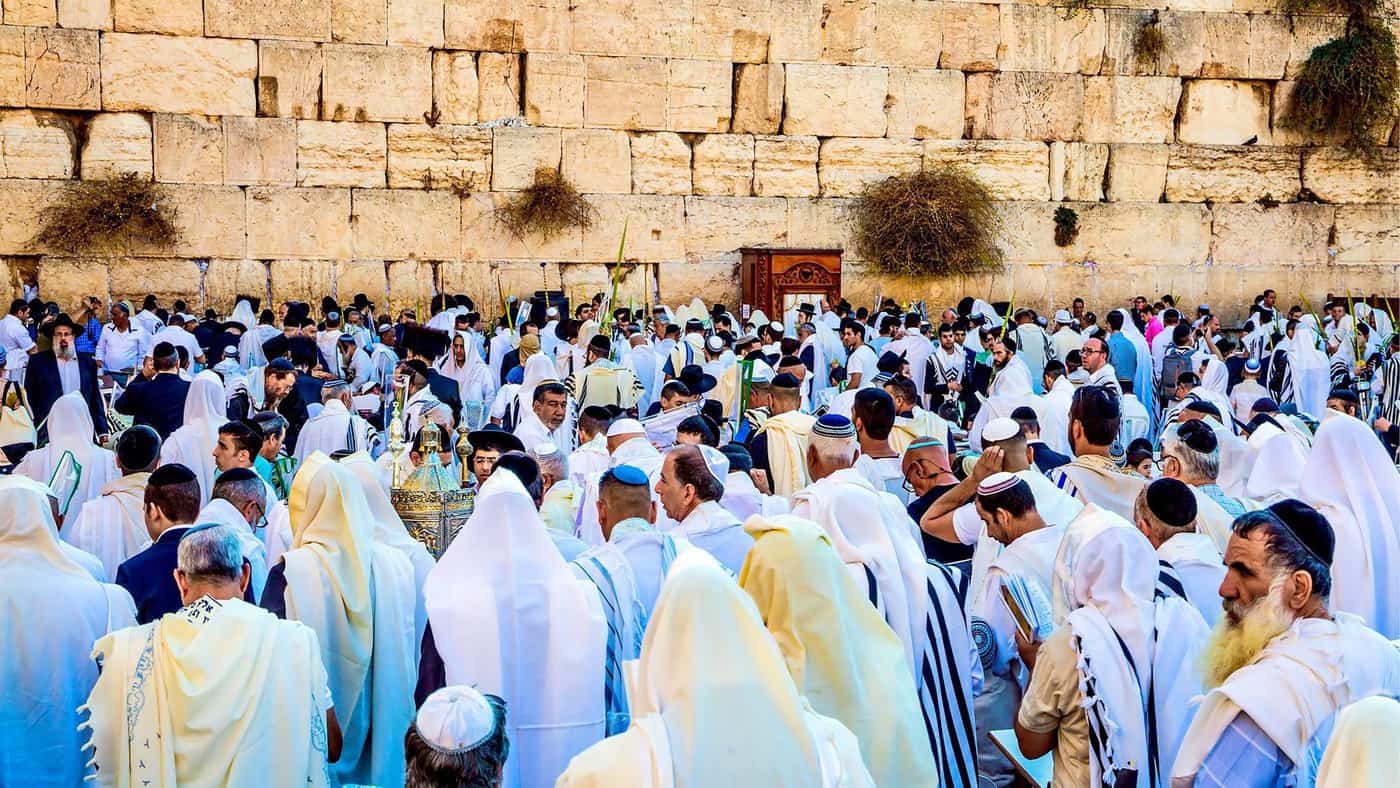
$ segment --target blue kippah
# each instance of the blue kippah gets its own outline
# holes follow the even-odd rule
[[[634,486],[645,486],[649,485],[649,479],[645,472],[634,466],[625,464],[614,467],[611,471],[613,478],[624,484]]]
[[[853,437],[855,433],[853,423],[847,418],[838,414],[828,414],[820,417],[812,429],[812,434],[826,437],[839,438]]]

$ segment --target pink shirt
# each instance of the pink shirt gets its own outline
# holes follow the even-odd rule
[[[1162,331],[1163,327],[1159,316],[1154,316],[1147,324],[1145,332],[1145,338],[1149,344],[1156,335]]]

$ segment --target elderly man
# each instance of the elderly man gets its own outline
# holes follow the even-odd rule
[[[180,542],[174,579],[184,606],[156,623],[125,629],[98,640],[93,650],[103,670],[87,702],[91,715],[93,754],[100,780],[117,785],[260,784],[272,780],[300,785],[327,785],[327,764],[340,756],[341,737],[316,633],[301,623],[280,620],[242,600],[249,583],[249,569],[232,528],[212,525],[192,529]]]
[[[1146,482],[1143,477],[1119,467],[1110,457],[1110,449],[1120,433],[1120,398],[1114,390],[1105,387],[1084,385],[1075,391],[1069,414],[1069,434],[1075,457],[1071,463],[1059,467],[1047,475],[1058,487],[1086,504],[1093,504],[1112,512],[1126,520],[1132,519],[1132,508],[1137,495]]]
[[[1198,511],[1196,499],[1185,484],[1174,478],[1161,478],[1144,487],[1134,504],[1134,522],[1156,551],[1162,568],[1158,592],[1184,597],[1199,611],[1207,624],[1214,625],[1221,613],[1219,586],[1225,575],[1220,553],[1208,535],[1198,532]]]
[[[373,456],[377,456],[381,449],[376,431],[357,413],[351,410],[352,398],[351,386],[343,381],[334,380],[325,382],[321,390],[322,411],[305,422],[297,441],[293,455],[299,464],[317,450],[330,455],[340,451],[354,452],[367,451]]]
[[[680,524],[675,532],[713,555],[721,564],[737,575],[752,544],[752,538],[745,533],[737,518],[719,503],[724,493],[724,480],[728,473],[728,461],[719,450],[706,446],[677,446],[666,454],[655,490],[668,516]]]
[[[568,435],[565,426],[569,405],[568,389],[562,384],[553,380],[535,385],[531,401],[531,410],[520,413],[520,420],[514,431],[515,436],[527,447],[534,447],[546,443],[552,444],[561,452],[572,451],[572,436]]]
[[[1171,425],[1163,434],[1160,451],[1162,476],[1184,482],[1196,500],[1196,530],[1211,540],[1217,552],[1222,554],[1229,541],[1233,520],[1254,507],[1253,503],[1227,495],[1217,482],[1220,469],[1220,450],[1217,434],[1204,420],[1198,419]]]
[[[1314,736],[1324,736],[1334,714],[1346,705],[1373,695],[1400,693],[1400,650],[1356,617],[1329,610],[1335,537],[1326,519],[1305,504],[1289,499],[1237,519],[1224,559],[1228,570],[1221,588],[1225,615],[1206,648],[1208,692],[1187,732],[1171,774],[1173,786],[1229,786],[1239,788],[1310,782],[1308,753]]]
[[[200,524],[217,524],[227,526],[238,535],[245,560],[250,569],[247,601],[254,604],[262,595],[268,572],[267,550],[263,542],[255,532],[265,528],[269,501],[266,486],[252,468],[240,467],[224,471],[215,482],[211,499],[201,510],[195,521]]]
[[[111,322],[104,328],[98,340],[94,355],[103,373],[111,377],[114,382],[123,386],[139,371],[150,345],[150,337],[142,328],[131,321],[131,306],[129,302],[121,301],[112,304],[110,310]]]
[[[76,392],[83,398],[98,435],[105,435],[109,432],[105,408],[102,403],[96,369],[96,363],[91,354],[77,351],[75,341],[83,332],[83,327],[74,323],[66,314],[60,314],[56,319],[43,325],[40,332],[51,338],[51,349],[34,353],[29,359],[24,385],[26,395],[35,423],[40,425],[41,442],[47,433],[47,427],[43,424],[57,400],[63,395]]]

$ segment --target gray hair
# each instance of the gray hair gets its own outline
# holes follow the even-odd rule
[[[854,463],[858,444],[854,438],[836,438],[814,434],[809,437],[808,443],[809,447],[824,466],[839,468],[851,467]]]
[[[552,446],[532,448],[527,454],[538,463],[541,474],[547,474],[557,481],[566,478],[564,455]],[[545,448],[545,452],[540,452],[538,448]]]
[[[177,568],[190,581],[235,581],[241,578],[245,561],[239,538],[232,528],[220,524],[194,528],[187,532],[179,542],[177,556]]]
[[[334,381],[325,383],[322,389],[321,396],[322,403],[326,403],[334,399],[340,399],[344,396],[349,396],[351,390],[349,384],[343,381]]]
[[[236,508],[241,508],[249,502],[255,502],[261,507],[266,508],[266,486],[260,477],[237,480],[216,480],[212,493],[211,498],[226,500]]]
[[[1189,446],[1179,439],[1179,424],[1171,424],[1163,434],[1161,444],[1162,451],[1171,454],[1179,459],[1184,471],[1189,475],[1214,481],[1218,478],[1220,456],[1218,447],[1212,452],[1201,452]]]

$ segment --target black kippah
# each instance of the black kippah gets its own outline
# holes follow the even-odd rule
[[[116,443],[116,457],[122,468],[129,470],[143,469],[151,465],[159,455],[161,443],[159,435],[151,427],[144,425],[136,425],[122,432]]]
[[[1190,489],[1182,482],[1173,478],[1162,478],[1153,481],[1146,487],[1146,503],[1152,514],[1164,524],[1171,527],[1183,527],[1193,522],[1197,515],[1197,503]]]
[[[216,478],[216,483],[233,482],[241,482],[253,480],[259,478],[257,473],[250,468],[242,467],[236,467],[223,472]]]
[[[1198,420],[1193,420],[1181,425],[1178,430],[1178,438],[1188,447],[1195,451],[1205,454],[1213,453],[1218,447],[1218,439],[1211,427]]]
[[[752,456],[747,448],[741,444],[731,442],[721,447],[720,451],[728,458],[731,472],[738,472],[747,473],[752,470],[753,466]]]
[[[1222,419],[1222,415],[1217,407],[1212,403],[1202,400],[1195,400],[1186,404],[1183,409],[1189,411],[1213,416],[1218,419]]]
[[[196,481],[197,477],[191,469],[181,463],[174,463],[166,465],[162,465],[153,471],[148,481],[149,486],[160,486],[180,484]]]
[[[1335,535],[1331,526],[1323,515],[1309,505],[1295,499],[1286,499],[1269,506],[1267,510],[1283,523],[1308,551],[1329,567],[1332,565],[1335,545]]]

